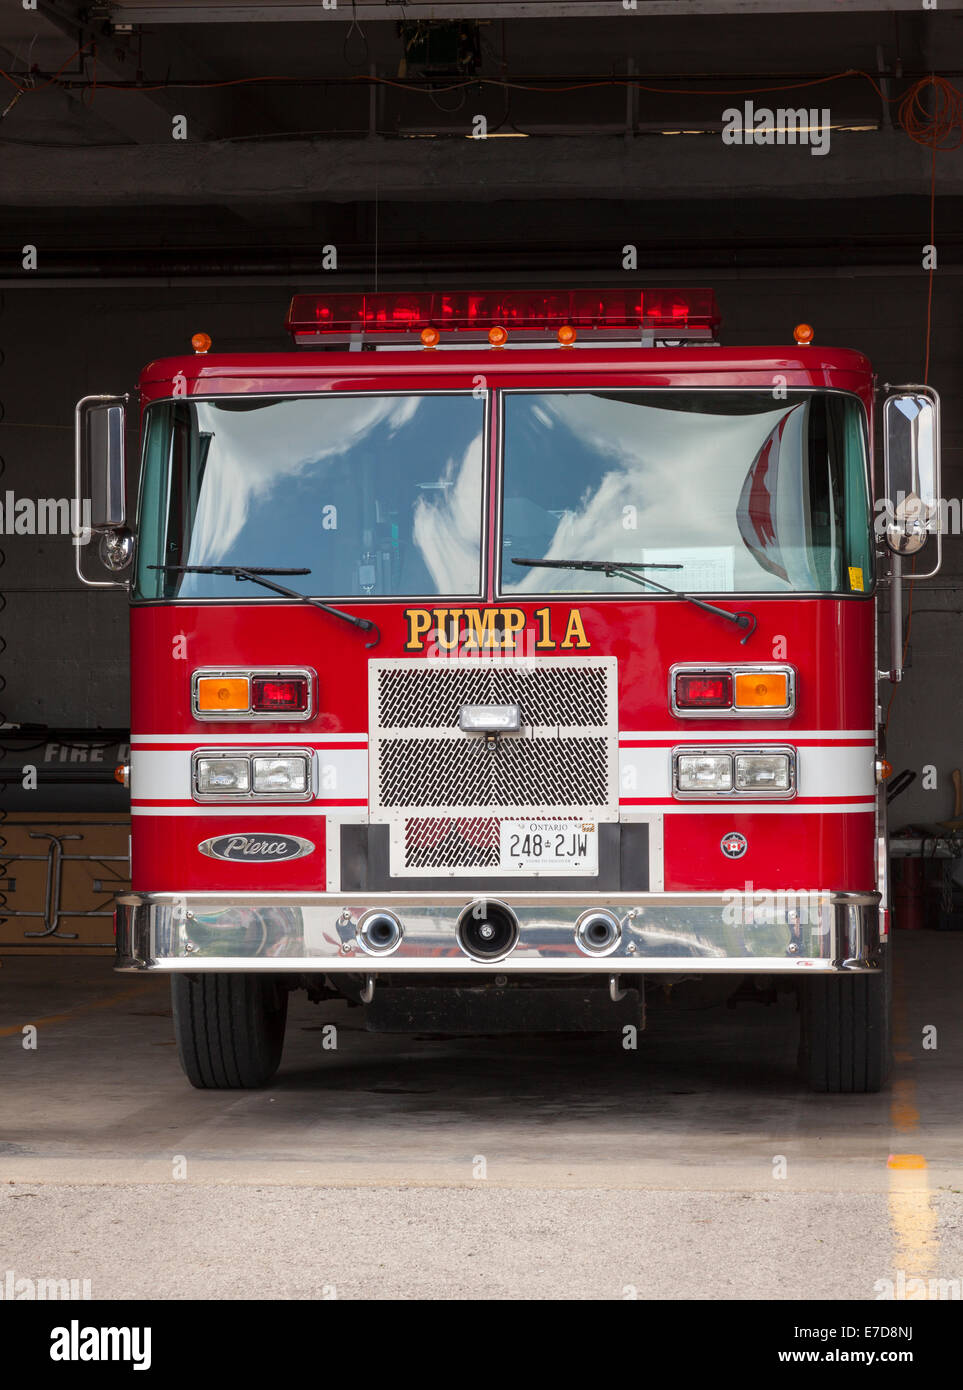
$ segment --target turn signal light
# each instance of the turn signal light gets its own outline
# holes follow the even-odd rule
[[[730,708],[732,704],[732,676],[727,673],[715,673],[708,675],[694,673],[677,675],[675,689],[675,703],[678,708]]]
[[[685,665],[670,668],[669,702],[674,714],[684,718],[788,718],[794,713],[796,700],[795,672],[792,666],[761,663],[757,665],[740,664],[728,666],[708,664],[701,667]]]
[[[247,678],[229,677],[201,677],[197,683],[196,703],[199,710],[207,712],[247,712],[249,708],[249,691]]]
[[[735,705],[740,708],[774,708],[785,709],[789,703],[788,677],[784,672],[759,672],[755,673],[740,673],[736,675],[736,692]]]
[[[301,712],[308,710],[309,687],[307,677],[300,676],[282,679],[253,679],[251,707],[254,712],[263,713],[276,711]]]
[[[301,667],[260,667],[247,668],[227,667],[223,668],[207,667],[192,672],[192,708],[195,718],[202,720],[226,719],[230,721],[245,720],[286,720],[303,722],[310,719],[315,706],[317,675],[313,669]]]

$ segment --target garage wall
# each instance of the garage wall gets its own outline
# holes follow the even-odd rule
[[[6,468],[0,482],[0,501],[8,488],[18,497],[69,497],[73,488],[72,415],[75,400],[86,393],[130,390],[144,362],[188,350],[192,332],[208,331],[217,351],[284,350],[289,343],[281,327],[289,294],[312,285],[287,284],[214,286],[183,283],[168,287],[37,288],[5,290],[0,315],[0,400],[4,406],[0,445]],[[120,593],[82,589],[74,574],[69,537],[0,536],[5,557],[0,584],[8,599],[0,627],[8,646],[0,661],[8,685],[0,702],[7,721],[85,727],[125,726],[128,721],[126,598]],[[882,381],[919,381],[922,375],[927,279],[923,270],[914,273],[838,275],[813,271],[732,278],[723,273],[696,282],[714,283],[721,303],[726,344],[785,343],[800,319],[814,323],[819,343],[862,350],[873,360]],[[936,580],[918,584],[914,596],[909,671],[892,707],[890,756],[895,768],[937,765],[938,788],[924,792],[919,781],[894,806],[894,823],[937,820],[952,814],[951,770],[963,761],[959,713],[962,675],[963,549],[958,535],[946,539],[943,571]],[[944,494],[951,499],[963,495],[963,420],[958,387],[963,350],[963,279],[948,270],[936,278],[930,381],[942,392],[944,409]]]

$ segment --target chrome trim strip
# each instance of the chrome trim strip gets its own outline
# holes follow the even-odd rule
[[[375,959],[359,948],[357,932],[364,915],[382,907],[394,913],[405,931],[396,951],[377,963],[378,972],[435,973],[496,970],[516,974],[613,972],[670,973],[728,973],[875,970],[879,963],[878,893],[763,891],[753,893],[635,894],[520,893],[503,896],[519,924],[518,943],[505,958],[492,962],[467,959],[458,942],[458,921],[475,899],[463,893],[282,893],[157,895],[127,894],[117,900],[117,970],[204,971],[267,970],[322,974],[371,972]],[[610,954],[592,958],[577,947],[576,924],[586,912],[610,912],[620,925],[620,940]]]

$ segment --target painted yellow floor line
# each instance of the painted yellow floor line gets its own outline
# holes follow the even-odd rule
[[[895,1299],[924,1300],[930,1298],[939,1263],[938,1215],[932,1204],[926,1159],[921,1153],[890,1153],[887,1163],[889,1174],[888,1212],[892,1239],[894,1274],[893,1288]],[[893,1013],[894,1068],[898,1071],[892,1083],[890,1110],[892,1128],[897,1135],[908,1136],[919,1134],[920,1118],[915,1080],[911,1074],[899,1075],[899,1068],[910,1069],[915,1059],[908,1033],[906,1003],[902,971],[897,968],[894,972]]]
[[[0,1028],[0,1037],[7,1037],[21,1034],[26,1025],[31,1024],[39,1028],[67,1022],[79,1014],[98,1009],[112,1008],[119,1003],[155,990],[156,986],[153,981],[149,984],[143,984],[125,989],[105,998],[78,1005],[59,1014],[48,1016],[39,1019],[25,1018],[22,1023]]]

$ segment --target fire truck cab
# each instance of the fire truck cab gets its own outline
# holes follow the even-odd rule
[[[890,1048],[890,933],[880,684],[901,678],[903,557],[940,550],[939,399],[929,387],[877,388],[870,363],[856,351],[821,348],[802,324],[791,346],[724,348],[712,291],[631,288],[611,291],[295,295],[287,317],[295,352],[218,355],[200,333],[191,354],[150,363],[138,380],[140,471],[136,516],[129,516],[124,485],[127,396],[88,396],[77,405],[77,496],[91,499],[92,540],[76,554],[83,582],[130,590],[132,891],[117,900],[117,969],[169,973],[183,1070],[196,1087],[261,1087],[279,1067],[290,990],[360,1004],[370,1027],[456,1032],[642,1026],[646,996],[694,982],[721,997],[746,987],[798,995],[803,1070],[816,1090],[865,1093],[884,1085]],[[876,594],[885,583],[890,597],[889,668],[879,669]],[[873,466],[877,427],[885,466]]]

